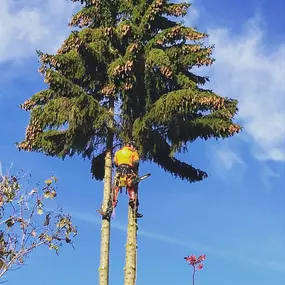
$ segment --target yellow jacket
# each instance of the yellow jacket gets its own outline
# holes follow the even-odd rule
[[[125,164],[130,166],[132,167],[136,166],[134,165],[139,162],[139,157],[138,152],[133,150],[129,147],[125,146],[116,152],[114,158],[114,162],[116,166],[121,166],[119,165]]]

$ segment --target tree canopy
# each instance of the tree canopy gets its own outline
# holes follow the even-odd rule
[[[131,138],[137,142],[142,160],[154,162],[173,175],[192,182],[201,180],[208,176],[205,172],[175,158],[175,154],[187,150],[188,143],[200,138],[206,140],[210,138],[227,138],[240,131],[241,127],[233,121],[238,110],[237,101],[217,94],[202,87],[210,80],[206,77],[194,74],[195,67],[209,66],[215,61],[212,57],[213,46],[207,46],[204,41],[209,35],[176,20],[186,15],[190,4],[184,3],[176,4],[166,0],[126,0],[122,1],[90,0],[81,0],[82,9],[72,17],[70,25],[73,29],[56,54],[48,54],[38,51],[39,59],[41,64],[39,71],[44,77],[48,88],[35,94],[22,105],[23,109],[32,112],[24,141],[18,144],[19,149],[30,151],[38,151],[49,155],[63,158],[77,154],[91,160],[91,173],[97,180],[103,179],[104,171],[104,161],[108,132],[114,134],[114,145]],[[114,116],[108,109],[110,98],[114,99],[119,114]],[[112,127],[108,122],[113,121]]]

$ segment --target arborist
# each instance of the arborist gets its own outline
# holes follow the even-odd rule
[[[137,219],[144,216],[138,212],[139,201],[138,200],[138,183],[135,182],[138,178],[139,156],[136,145],[133,141],[129,141],[119,150],[115,154],[114,159],[114,163],[117,168],[114,179],[115,181],[115,186],[113,190],[113,207],[117,207],[119,191],[120,192],[122,191],[122,187],[126,187],[126,191],[128,192],[129,198],[129,205],[135,210]]]

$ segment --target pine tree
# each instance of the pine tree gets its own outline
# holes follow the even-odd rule
[[[27,129],[25,140],[18,145],[21,150],[42,152],[47,155],[64,158],[76,154],[91,160],[91,173],[96,180],[104,180],[103,210],[106,210],[110,202],[112,171],[112,159],[114,146],[129,139],[136,140],[142,161],[152,161],[174,176],[191,182],[202,181],[208,174],[175,158],[176,153],[187,151],[188,143],[200,138],[204,139],[229,137],[240,131],[241,127],[232,121],[237,111],[237,101],[229,98],[224,98],[202,87],[209,79],[203,76],[194,75],[193,67],[209,66],[215,61],[211,58],[213,46],[204,45],[208,35],[174,20],[174,17],[185,16],[190,5],[186,3],[175,4],[165,0],[119,0],[115,1],[97,0],[80,0],[83,7],[72,19],[70,25],[76,27],[55,55],[38,52],[41,64],[39,71],[44,75],[48,88],[34,95],[21,106],[32,113]],[[129,206],[129,221],[126,251],[125,284],[135,284],[136,274],[136,250],[137,222]],[[101,249],[99,285],[108,285],[109,262],[110,216],[102,219]],[[120,112],[119,118],[114,115],[115,103]]]

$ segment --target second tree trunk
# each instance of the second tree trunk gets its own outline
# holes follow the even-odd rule
[[[110,219],[106,218],[102,218],[101,237],[101,248],[100,257],[99,280],[99,285],[109,285],[109,262],[110,240]],[[109,200],[110,202],[110,196],[112,184],[112,150],[106,153],[105,162],[105,167],[104,188],[104,192],[103,203],[102,207],[103,211],[107,211]]]
[[[107,213],[111,203],[112,183],[112,169],[113,147],[113,133],[112,133],[114,113],[114,98],[110,96],[109,106],[109,110],[112,116],[112,117],[108,123],[109,129],[107,141],[106,150],[104,176],[104,182],[103,201],[102,208],[103,212]],[[106,217],[102,217],[101,238],[100,262],[99,273],[99,285],[109,285],[109,263],[110,241],[110,216]]]
[[[135,285],[136,283],[137,257],[137,223],[136,214],[134,210],[129,205],[128,210],[128,223],[127,234],[126,251],[125,272],[124,285]]]

